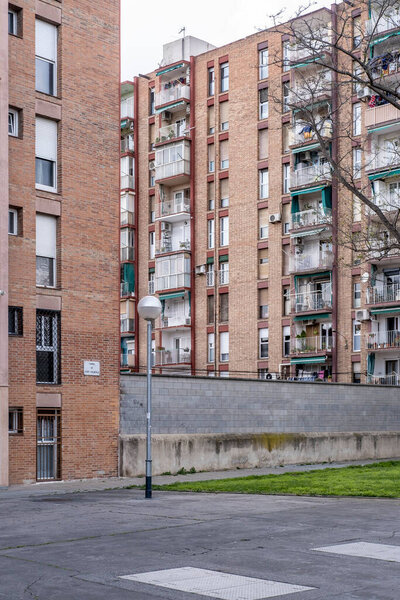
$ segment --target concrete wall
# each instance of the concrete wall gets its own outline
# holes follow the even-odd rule
[[[181,468],[204,470],[312,462],[374,458],[387,458],[400,456],[400,388],[344,384],[326,384],[278,381],[266,381],[173,376],[153,376],[152,424],[153,440],[153,473],[175,472]],[[122,476],[143,473],[145,452],[146,377],[142,375],[122,375],[121,380],[120,433],[120,459]]]

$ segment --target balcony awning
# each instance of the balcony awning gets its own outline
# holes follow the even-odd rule
[[[318,357],[313,357],[293,358],[291,359],[290,364],[318,364],[325,363],[328,357],[324,356],[320,356]]]
[[[397,32],[392,32],[378,38],[370,42],[371,45],[375,45],[380,43],[394,36],[400,35],[400,31],[395,31]]]
[[[149,273],[155,273],[155,268],[154,267],[150,267],[149,269]]]
[[[219,256],[219,262],[228,262],[229,260],[229,255],[223,255]]]
[[[291,238],[297,238],[314,235],[321,233],[327,230],[327,228],[328,227],[322,226],[321,227],[314,229],[291,234]]]
[[[180,68],[184,66],[184,62],[177,64],[166,68],[161,70],[156,73],[156,76],[160,76],[166,73]]]
[[[332,315],[329,313],[316,313],[318,314],[298,315],[294,317],[294,321],[301,321],[313,319],[324,319],[331,318]]]
[[[164,300],[176,298],[180,298],[184,297],[185,292],[181,291],[183,292],[177,292],[166,294],[161,294],[159,297],[159,298],[162,302]]]
[[[158,114],[167,110],[171,110],[173,108],[180,106],[184,106],[186,102],[182,101],[178,101],[171,104],[167,104],[167,103],[162,107],[155,110],[156,114]]]
[[[296,275],[294,276],[295,282],[299,279],[306,278],[312,278],[326,276],[331,276],[331,271],[323,271],[325,272],[321,272],[313,273],[309,275]]]
[[[396,169],[392,170],[388,169],[390,170],[382,171],[382,172],[369,175],[368,177],[370,181],[374,181],[379,179],[383,179],[400,175],[400,169]]]
[[[323,53],[322,55],[315,57],[309,58],[311,59],[304,61],[306,62],[295,64],[291,64],[292,68],[296,68],[303,67],[318,61],[319,60],[324,58],[325,56]]]
[[[320,186],[308,188],[302,190],[291,192],[291,196],[293,197],[305,194],[321,191],[326,187],[326,185],[322,185]]]
[[[209,264],[213,264],[214,262],[214,257],[208,257],[206,263]]]
[[[396,313],[400,312],[400,306],[395,307],[386,308],[378,309],[372,309],[370,312],[375,315],[388,314]]]
[[[293,149],[292,152],[294,154],[302,152],[304,152],[315,149],[320,147],[320,143],[318,142],[313,144],[305,146],[304,145],[298,148]]]

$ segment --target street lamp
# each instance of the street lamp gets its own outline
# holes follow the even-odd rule
[[[154,296],[145,296],[139,301],[137,309],[140,317],[147,320],[147,411],[146,415],[147,423],[146,463],[146,475],[145,498],[152,498],[152,482],[151,484],[152,472],[151,445],[151,391],[152,353],[152,320],[156,319],[161,314],[161,304],[158,298]]]

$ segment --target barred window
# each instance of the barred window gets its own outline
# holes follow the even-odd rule
[[[36,314],[36,357],[37,373],[36,382],[42,384],[60,384],[60,316],[58,312],[38,310]]]
[[[23,311],[22,307],[8,306],[8,334],[11,336],[23,336]]]
[[[9,426],[8,428],[9,434],[15,435],[23,433],[23,409],[20,407],[17,408],[11,407],[9,409]]]

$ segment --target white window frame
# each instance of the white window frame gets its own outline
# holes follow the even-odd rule
[[[12,137],[18,137],[19,133],[19,117],[18,113],[19,111],[15,109],[9,108],[8,111],[8,135]],[[10,130],[10,116],[12,116],[12,123],[11,132]]]
[[[283,346],[282,350],[284,358],[290,355],[290,349],[291,335],[290,326],[283,326],[282,330]],[[287,348],[287,353],[286,351]]]
[[[51,261],[50,266],[51,264],[52,271],[53,285],[44,285],[37,282],[37,274],[36,277],[36,286],[43,288],[49,288],[53,289],[57,287],[57,224],[57,218],[52,215],[47,215],[39,213],[36,213],[36,258],[45,258]],[[52,223],[51,228],[54,234],[54,245],[51,250],[46,253],[42,252],[38,248],[38,244],[40,244],[43,239],[38,233],[39,225],[37,220],[41,218],[44,218],[48,220],[49,223]],[[47,227],[47,234],[51,230]],[[50,235],[47,240],[51,239]]]
[[[260,199],[264,199],[269,197],[269,174],[268,169],[260,169],[259,172],[259,197]]]
[[[268,87],[259,90],[259,120],[262,120],[268,118],[269,112],[269,94]],[[266,93],[267,95],[267,99],[262,101],[262,95]]]
[[[18,234],[18,213],[17,209],[9,208],[8,213],[9,213],[8,230],[8,234],[11,235],[17,236]],[[14,225],[13,231],[10,230],[10,217],[11,213],[13,215],[13,219]]]
[[[12,17],[12,31],[8,28],[8,34],[11,35],[18,35],[18,15],[17,11],[14,10],[9,8],[8,11],[8,25],[9,27],[10,21],[9,19],[11,15]]]
[[[282,64],[283,62],[282,68],[283,72],[288,72],[290,69],[290,40],[284,40],[282,44]]]
[[[266,48],[259,51],[259,79],[262,80],[268,78],[269,73],[268,72],[268,48]]]
[[[268,359],[269,357],[269,332],[268,328],[261,328],[257,331],[259,331],[259,358],[262,359]],[[262,355],[262,351],[265,346],[267,347],[267,355],[265,356]]]
[[[353,104],[352,114],[353,116],[353,135],[356,136],[360,136],[361,134],[361,104],[362,103],[358,102]]]
[[[207,231],[208,249],[213,249],[215,246],[215,220],[213,219],[208,219],[207,226]]]
[[[229,362],[229,332],[221,332],[220,335],[220,362]],[[225,346],[226,345],[228,349],[228,352],[222,352],[223,346],[224,345]],[[227,340],[223,345],[223,341]]]
[[[227,92],[229,89],[229,61],[220,64],[220,92]],[[226,75],[224,74],[227,73]]]
[[[208,96],[214,96],[215,94],[215,71],[214,67],[210,67],[208,70]]]
[[[352,325],[353,351],[356,352],[360,352],[361,350],[361,322],[354,319]]]
[[[283,166],[283,193],[287,195],[290,191],[290,164],[288,163],[284,163]]]
[[[290,93],[290,89],[289,82],[284,82],[282,85],[282,109],[283,113],[289,112],[290,108],[290,107],[288,103],[289,101]]]
[[[221,247],[230,245],[229,244],[229,216],[223,216],[225,217],[220,217],[220,245]]]
[[[353,285],[353,308],[357,309],[361,307],[361,282],[354,282]]]
[[[154,231],[149,233],[149,256],[150,260],[154,259],[155,257],[155,233]]]
[[[36,54],[36,49],[35,52],[35,58],[53,65],[53,88],[52,92],[47,93],[39,90],[38,89],[39,93],[43,93],[47,95],[53,96],[57,96],[58,62],[58,54],[57,50],[58,40],[58,27],[53,24],[47,24],[53,26],[55,30],[55,42],[54,53],[55,59],[54,61]],[[36,34],[36,22],[40,21],[46,24],[46,22],[39,18],[35,18],[35,36]]]
[[[210,332],[207,336],[207,362],[212,364],[215,360],[215,334]]]
[[[58,162],[58,155],[57,151],[58,141],[58,126],[57,122],[50,119],[40,117],[36,117],[35,136],[37,136],[37,123],[39,120],[46,121],[51,121],[56,124],[56,153],[55,160],[46,156],[39,156],[36,152],[35,148],[35,158],[48,161],[54,163],[54,167],[53,186],[49,186],[42,184],[38,184],[35,179],[35,188],[46,191],[57,193],[57,184],[58,176],[57,178]]]
[[[362,154],[362,149],[360,148],[353,148],[353,178],[358,180],[361,176]]]

